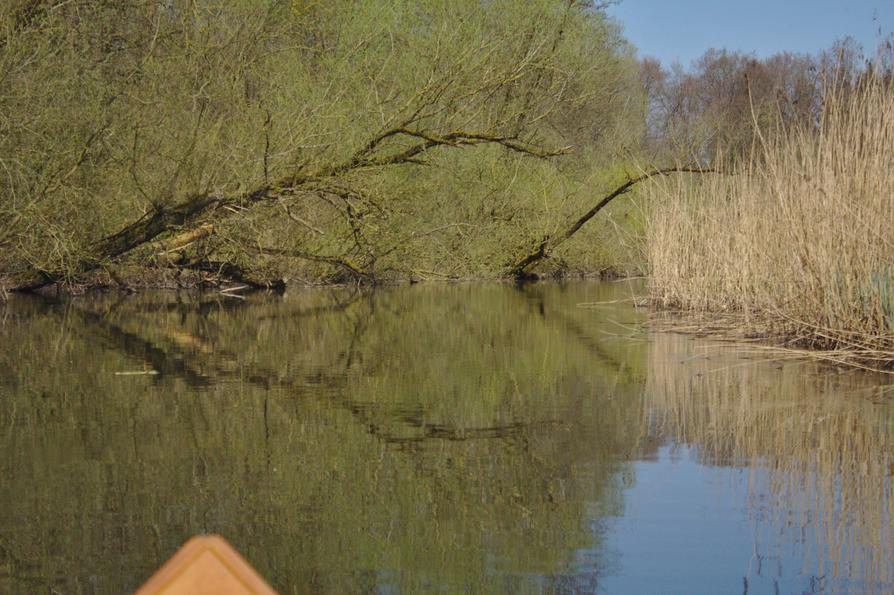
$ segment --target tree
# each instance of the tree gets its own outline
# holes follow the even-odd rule
[[[4,15],[3,75],[11,91],[0,97],[3,204],[0,208],[5,252],[0,268],[19,290],[80,278],[92,271],[115,268],[122,261],[208,271],[262,285],[274,283],[297,264],[319,276],[324,269],[352,277],[372,278],[379,260],[438,227],[429,192],[450,152],[474,150],[502,174],[518,168],[517,158],[551,160],[570,151],[569,141],[594,148],[619,138],[625,105],[616,95],[630,84],[630,53],[601,10],[582,2],[550,0],[521,4],[512,1],[394,0],[382,3],[232,2],[71,2],[40,11],[22,28],[17,11]],[[419,179],[409,187],[402,186],[410,175]]]

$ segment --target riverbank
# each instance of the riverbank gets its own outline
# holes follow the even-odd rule
[[[348,285],[356,285],[372,287],[424,283],[525,283],[543,281],[617,280],[641,278],[636,272],[611,267],[593,270],[554,268],[519,280],[508,276],[486,275],[458,275],[426,270],[414,270],[407,274],[390,274],[374,279],[355,279],[339,277],[317,278],[263,279],[248,277],[239,278],[210,271],[171,269],[157,269],[135,265],[127,267],[118,267],[114,272],[107,269],[97,271],[75,282],[50,284],[33,291],[42,294],[63,294],[71,296],[117,291],[132,293],[151,291],[211,290],[216,291],[239,286],[246,291],[283,291],[289,288],[333,287]],[[11,283],[0,277],[0,301],[15,293],[31,293],[17,291]]]
[[[577,271],[546,275],[523,281],[502,277],[451,277],[444,275],[389,277],[366,287],[394,287],[404,285],[480,284],[511,283],[527,285],[549,282],[572,283],[589,280],[619,281],[645,279],[644,294],[629,296],[628,300],[651,313],[645,325],[649,330],[667,334],[684,334],[752,347],[756,353],[776,352],[782,359],[812,359],[843,366],[861,368],[869,371],[891,373],[894,369],[894,350],[867,346],[858,342],[855,336],[851,342],[834,345],[820,344],[800,330],[797,321],[787,321],[788,325],[781,324],[769,316],[760,316],[753,312],[709,310],[673,307],[656,298],[655,280],[610,269],[590,272]],[[45,296],[90,297],[117,293],[124,294],[148,294],[186,291],[209,292],[235,298],[243,298],[250,293],[261,292],[283,293],[287,290],[360,286],[364,284],[294,280],[264,287],[221,278],[205,277],[195,273],[173,275],[135,269],[124,276],[96,275],[92,282],[47,286],[36,292]],[[0,304],[16,294],[0,284]]]

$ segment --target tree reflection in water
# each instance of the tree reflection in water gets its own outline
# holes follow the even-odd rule
[[[192,534],[217,531],[233,542],[271,583],[286,592],[426,591],[594,591],[604,576],[627,573],[622,553],[606,547],[608,521],[624,514],[625,491],[635,488],[634,462],[653,457],[662,444],[694,446],[703,464],[769,467],[771,501],[753,510],[772,526],[797,533],[790,511],[801,510],[823,538],[822,562],[844,576],[890,581],[890,463],[892,451],[887,405],[840,395],[879,380],[790,365],[742,364],[741,357],[698,359],[704,344],[668,335],[647,336],[629,329],[646,316],[621,300],[632,293],[628,284],[583,283],[566,285],[425,285],[358,293],[350,289],[305,290],[280,297],[253,296],[243,301],[216,295],[145,295],[83,299],[58,304],[16,297],[0,309],[0,591],[119,592],[134,588]],[[610,302],[595,310],[576,307],[583,302]],[[156,375],[115,375],[147,369]]]

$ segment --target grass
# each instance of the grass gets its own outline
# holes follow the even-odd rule
[[[780,130],[757,136],[752,161],[729,169],[733,175],[658,181],[649,187],[651,209],[647,235],[652,300],[661,307],[721,315],[745,333],[771,336],[793,346],[833,351],[839,360],[858,360],[875,369],[894,366],[894,111],[894,82],[871,76],[854,86],[838,85],[827,93],[822,116],[813,129]]]

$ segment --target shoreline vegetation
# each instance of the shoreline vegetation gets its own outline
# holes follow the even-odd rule
[[[870,58],[848,38],[814,56],[782,53],[764,59],[714,48],[688,68],[640,58],[600,2],[569,0],[396,0],[362,4],[346,0],[192,1],[108,0],[13,0],[0,9],[0,297],[11,291],[223,287],[283,289],[286,285],[369,284],[439,280],[560,278],[599,275],[648,277],[652,305],[714,319],[706,326],[824,352],[834,359],[881,370],[894,365],[894,51],[889,37]]]
[[[894,81],[872,76],[853,88],[838,86],[826,94],[820,122],[814,129],[797,128],[758,138],[754,159],[731,167],[731,175],[650,184],[648,203],[654,205],[647,225],[651,297],[658,307],[686,312],[715,313],[713,325],[772,340],[792,348],[821,350],[825,359],[879,369],[894,365]]]
[[[635,167],[617,157],[634,151],[645,123],[635,52],[602,10],[588,3],[546,0],[522,4],[510,1],[397,0],[381,3],[291,1],[212,3],[96,0],[72,6],[34,0],[21,0],[6,14],[2,69],[9,91],[2,96],[5,132],[0,152],[12,165],[4,174],[3,252],[0,268],[11,287],[29,291],[53,283],[71,283],[98,271],[114,278],[120,265],[136,264],[168,273],[228,279],[260,286],[278,286],[286,279],[368,283],[404,277],[415,268],[461,277],[495,277],[590,208],[592,192],[622,183]],[[582,270],[596,270],[617,259],[608,242],[600,255],[578,249],[574,266]]]

